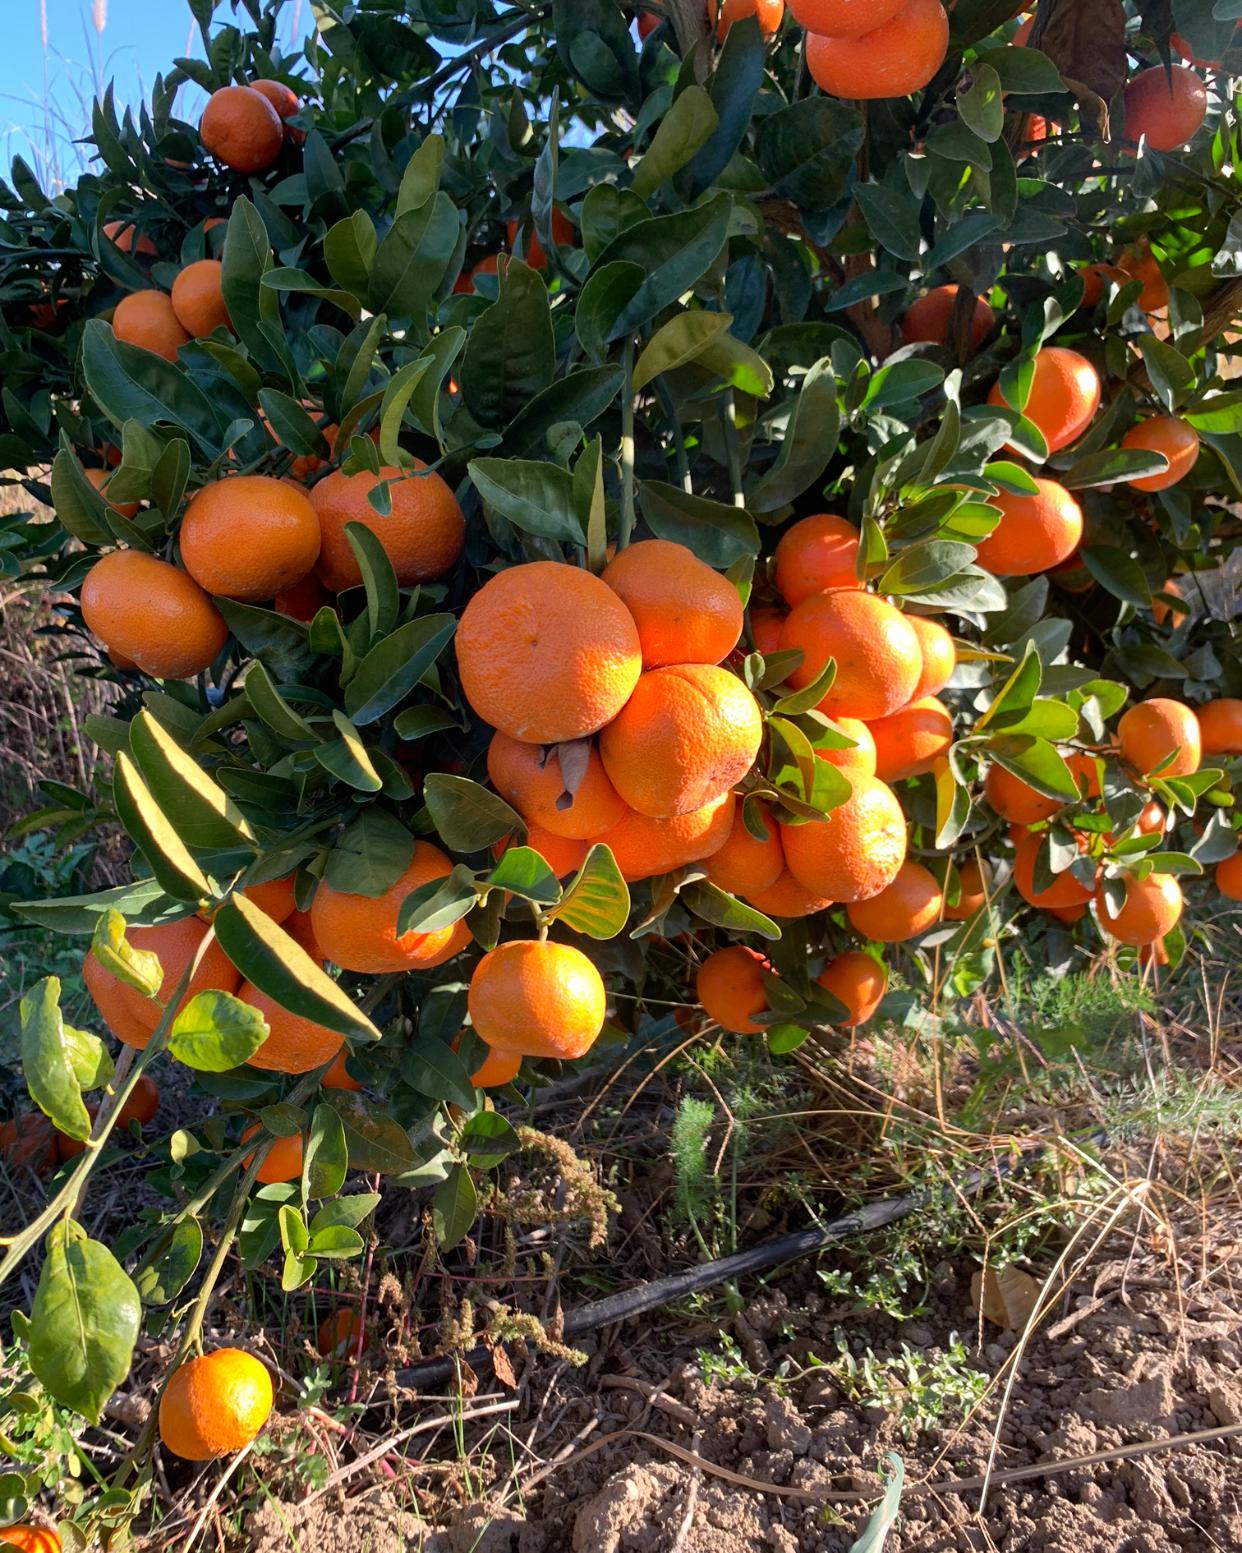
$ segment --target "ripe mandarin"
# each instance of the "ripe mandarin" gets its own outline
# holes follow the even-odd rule
[[[1100,379],[1091,363],[1077,351],[1061,347],[1047,346],[1037,351],[1028,399],[1022,412],[1042,433],[1051,453],[1074,441],[1086,428],[1095,414],[1100,400]],[[999,382],[989,391],[988,402],[993,405],[1007,407]]]
[[[1202,80],[1189,67],[1157,65],[1141,72],[1128,82],[1124,91],[1125,140],[1134,145],[1143,137],[1150,148],[1160,151],[1179,149],[1193,139],[1205,120],[1208,101],[1206,88]]]
[[[839,589],[811,595],[795,607],[782,628],[781,648],[802,650],[803,662],[790,674],[790,684],[799,689],[819,678],[830,657],[836,662],[835,679],[817,706],[830,717],[843,714],[869,721],[889,715],[911,700],[922,673],[922,656],[917,635],[905,616],[884,600],[864,591]]]
[[[871,941],[887,943],[907,942],[939,921],[943,905],[943,893],[940,883],[925,865],[908,860],[903,863],[890,884],[877,895],[847,904],[847,917],[856,931]]]
[[[428,932],[408,931],[398,935],[398,919],[405,900],[422,886],[448,877],[453,867],[448,857],[433,844],[419,839],[415,844],[412,860],[395,882],[376,898],[337,889],[322,879],[317,886],[310,910],[313,935],[329,961],[347,970],[370,974],[431,969],[454,957],[468,945],[470,935],[463,922]]]
[[[943,914],[947,921],[964,921],[971,917],[986,904],[990,887],[991,873],[987,866],[972,858],[963,863],[957,870],[957,900],[950,905],[947,896]]]
[[[198,338],[210,335],[219,327],[232,328],[222,292],[222,262],[205,257],[188,265],[178,274],[171,287],[170,300],[178,321],[188,335]]]
[[[906,618],[918,639],[922,657],[922,671],[912,699],[937,695],[948,684],[956,667],[956,648],[953,637],[937,620],[907,613]]]
[[[629,610],[637,625],[644,669],[679,664],[719,664],[740,639],[743,620],[742,602],[734,586],[681,544],[656,539],[638,542],[620,550],[601,575]]]
[[[1200,726],[1194,712],[1183,703],[1168,698],[1156,697],[1132,706],[1118,722],[1117,732],[1120,755],[1144,777],[1157,769],[1161,777],[1189,775],[1199,769],[1202,754]]]
[[[569,838],[546,829],[533,821],[527,823],[527,835],[524,844],[538,853],[550,867],[557,878],[563,879],[574,873],[583,865],[591,845],[587,840]],[[511,846],[520,844],[514,836],[498,848],[499,856]]]
[[[284,126],[280,115],[267,97],[250,86],[230,85],[214,91],[200,119],[200,136],[205,149],[228,167],[246,174],[261,173],[271,167],[279,157],[284,139]]]
[[[762,739],[763,725],[757,701],[741,680],[723,668],[693,663],[645,671],[623,708],[600,732],[600,755],[614,789],[631,808],[654,819],[692,813],[730,790],[752,767]]]
[[[606,991],[596,966],[576,947],[552,942],[509,941],[486,953],[473,971],[468,993],[468,1010],[476,1033],[493,1049],[525,1056],[571,1060],[581,1057],[590,1049],[603,1027],[606,1010]]]
[[[342,1047],[321,1079],[321,1088],[355,1092],[361,1092],[364,1087],[348,1070],[347,1061],[349,1052],[347,1047]]]
[[[709,22],[715,29],[718,40],[723,43],[734,23],[752,15],[757,18],[761,34],[766,37],[771,37],[777,32],[784,14],[785,0],[707,0],[707,10]]]
[[[776,918],[793,919],[803,918],[830,907],[834,902],[815,891],[807,889],[786,868],[769,888],[746,895],[748,902],[766,915]]]
[[[905,344],[930,343],[945,346],[950,345],[953,316],[960,287],[955,283],[931,289],[912,304],[900,321],[902,337]],[[995,312],[985,299],[976,297],[968,315],[969,336],[973,347],[978,350],[995,325]]]
[[[1242,901],[1242,851],[1238,851],[1218,864],[1215,875],[1215,883],[1222,896],[1232,901]]]
[[[60,1553],[63,1545],[56,1530],[27,1523],[20,1523],[0,1528],[0,1549],[15,1549],[19,1553]]]
[[[977,543],[977,562],[996,576],[1027,576],[1042,572],[1066,560],[1077,548],[1083,534],[1083,516],[1079,504],[1068,490],[1055,481],[1036,477],[1037,494],[1025,495],[1002,491],[988,500],[1001,510],[1002,516],[997,526]]]
[[[196,915],[146,927],[128,927],[126,935],[133,948],[154,953],[159,959],[163,976],[158,998],[151,998],[120,980],[88,950],[83,965],[83,979],[101,1017],[113,1034],[126,1045],[144,1048],[162,1017],[161,1001],[172,997],[184,971],[196,955],[209,929]],[[214,937],[206,949],[178,1007],[183,1008],[197,994],[210,989],[235,994],[241,978]]]
[[[542,746],[518,740],[499,732],[494,734],[487,752],[487,773],[497,791],[529,822],[544,830],[574,840],[594,839],[621,819],[627,807],[610,782],[596,747],[577,742],[561,746]]]
[[[819,820],[781,826],[781,841],[789,871],[802,886],[819,897],[840,902],[864,900],[880,893],[893,881],[905,858],[907,842],[905,817],[893,791],[877,777],[846,773],[851,786],[851,797]]]
[[[412,471],[382,464],[377,475],[365,470],[351,476],[335,469],[314,486],[309,497],[319,520],[322,544],[317,571],[328,588],[335,592],[362,584],[361,570],[345,530],[349,523],[359,523],[374,534],[391,561],[400,586],[437,579],[454,567],[464,546],[465,519],[449,485],[420,459],[413,460]],[[388,481],[389,513],[381,517],[367,498],[380,481]]]
[[[123,298],[114,309],[112,323],[113,332],[117,340],[146,350],[169,361],[175,361],[179,347],[187,343],[190,337],[179,321],[170,298],[160,291],[148,289],[133,292]]]
[[[856,37],[834,37],[808,33],[805,40],[805,57],[808,70],[821,89],[828,95],[846,99],[865,100],[906,97],[920,90],[930,82],[945,59],[949,36],[948,17],[939,0],[910,0],[886,22]]]
[[[1209,702],[1199,708],[1196,714],[1201,736],[1202,754],[1242,754],[1242,699],[1223,697]]]
[[[859,531],[849,520],[830,514],[820,514],[801,519],[784,533],[775,550],[773,581],[779,593],[791,607],[824,590],[838,588],[862,588],[858,573]]]
[[[903,8],[907,0],[789,0],[789,9],[792,16],[807,32],[836,37],[857,36],[871,31],[887,22]]]
[[[887,972],[884,966],[863,951],[852,950],[842,953],[829,962],[816,979],[817,984],[843,1004],[848,1011],[846,1017],[832,1021],[847,1028],[861,1026],[872,1018],[887,990]]]
[[[1163,939],[1176,925],[1183,911],[1183,895],[1177,879],[1172,875],[1153,872],[1142,880],[1127,874],[1125,881],[1125,898],[1118,913],[1112,916],[1102,890],[1097,895],[1096,918],[1102,933],[1123,943],[1140,946]]]
[[[886,718],[878,719],[869,725],[876,748],[876,774],[881,780],[891,783],[931,771],[938,760],[946,756],[953,742],[953,720],[949,709],[934,696],[925,696],[912,701]]]
[[[737,804],[732,826],[724,845],[707,860],[705,867],[708,880],[725,892],[745,896],[764,891],[775,884],[785,867],[778,826],[769,808],[759,800],[752,800],[749,805]],[[758,839],[745,823],[745,811],[749,808],[766,831],[766,839]]]
[[[290,1136],[278,1136],[274,1138],[268,1151],[258,1169],[255,1179],[262,1184],[275,1184],[297,1180],[301,1177],[303,1161],[303,1138],[301,1132]],[[265,1131],[261,1124],[256,1123],[242,1132],[241,1141],[245,1142]],[[245,1157],[243,1164],[248,1169],[254,1158],[254,1153]]]
[[[157,247],[146,232],[139,233],[135,242],[136,226],[118,219],[104,224],[103,233],[124,253],[151,256],[157,255]]]
[[[1094,885],[1085,885],[1068,869],[1056,874],[1045,890],[1037,890],[1035,883],[1035,867],[1043,841],[1041,835],[1031,835],[1019,842],[1016,847],[1013,874],[1014,884],[1022,898],[1032,905],[1045,909],[1071,908],[1083,905],[1090,900],[1094,892]]]
[[[194,495],[185,512],[180,533],[181,557],[187,571],[207,592],[247,602],[257,602],[272,599],[276,593],[301,581],[314,567],[320,551],[320,528],[316,511],[302,490],[278,478],[256,475],[236,475],[207,484]]]
[[[1161,473],[1129,479],[1128,483],[1137,489],[1147,491],[1164,490],[1179,483],[1193,468],[1199,453],[1200,439],[1196,430],[1181,418],[1173,416],[1154,416],[1140,422],[1125,433],[1121,440],[1122,448],[1147,450],[1163,454],[1168,461],[1168,469]]]
[[[1047,819],[1065,807],[1065,800],[1049,797],[1039,792],[1023,780],[998,764],[990,766],[984,781],[984,797],[996,813],[1013,824],[1028,826]]]
[[[304,1073],[331,1061],[341,1050],[344,1040],[342,1035],[308,1019],[291,1012],[249,982],[244,982],[236,994],[239,998],[259,1011],[268,1024],[269,1034],[261,1046],[248,1060],[251,1066],[268,1071],[290,1074]]]
[[[771,968],[762,955],[744,945],[717,950],[701,963],[696,973],[696,995],[701,1006],[711,1020],[723,1029],[740,1034],[761,1034],[763,1027],[755,1023],[753,1016],[767,1010],[768,1002],[762,974]]]
[[[641,645],[635,621],[618,596],[598,576],[561,562],[539,561],[512,566],[489,579],[471,598],[459,622],[455,644],[463,691],[472,708],[484,721],[517,739],[534,743],[555,743],[581,738],[600,729],[621,711],[638,681],[641,670]]]
[[[112,508],[123,517],[133,519],[139,511],[139,503],[119,503],[111,500],[107,495],[107,487],[111,477],[110,472],[102,469],[90,468],[84,471],[87,479],[100,493]]]
[[[101,557],[88,572],[81,589],[81,610],[87,627],[110,649],[155,678],[190,679],[210,667],[228,640],[228,626],[208,595],[188,574],[169,563],[137,550],[114,550]]]
[[[750,636],[756,650],[765,657],[779,651],[781,630],[786,616],[783,612],[776,609],[752,609],[750,613]]]
[[[184,1362],[169,1379],[159,1402],[158,1418],[161,1443],[174,1454],[190,1461],[208,1461],[244,1448],[257,1436],[269,1417],[274,1400],[270,1374],[259,1360],[242,1350],[226,1347]]]
[[[854,742],[851,746],[842,748],[816,747],[816,753],[818,757],[846,772],[874,777],[877,773],[877,749],[870,725],[857,718],[837,714],[832,720],[835,729]]]
[[[730,792],[691,813],[664,819],[648,817],[628,808],[620,821],[597,839],[609,847],[624,879],[633,882],[666,873],[690,863],[711,857],[723,846],[729,835],[735,816],[736,798]]]

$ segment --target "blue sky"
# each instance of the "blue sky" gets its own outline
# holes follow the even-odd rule
[[[0,54],[0,166],[5,172],[15,155],[21,154],[37,169],[46,186],[58,176],[73,181],[77,153],[70,142],[89,127],[89,105],[96,92],[113,79],[120,104],[134,104],[148,94],[155,75],[188,50],[201,58],[202,42],[185,0],[1,0],[5,14],[3,50]],[[311,16],[310,0],[286,7],[290,27],[298,10],[304,30]],[[220,20],[232,19],[229,5],[219,0]],[[45,52],[42,39],[44,14],[46,18],[48,46]]]

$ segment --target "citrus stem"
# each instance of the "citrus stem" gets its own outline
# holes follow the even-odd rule
[[[632,383],[634,360],[634,341],[631,335],[626,338],[622,360],[623,374],[622,397],[621,464],[622,478],[621,519],[617,549],[623,549],[629,544],[635,523],[634,414],[634,393]]]
[[[656,393],[672,428],[674,453],[680,482],[684,491],[692,493],[692,480],[686,451],[683,428],[674,402],[662,377],[658,376],[655,381]]]
[[[721,416],[733,505],[737,507],[744,507],[745,500],[742,488],[741,465],[737,431],[736,403],[733,389],[725,390],[721,406]]]

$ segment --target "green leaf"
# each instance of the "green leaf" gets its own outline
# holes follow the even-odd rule
[[[1151,591],[1146,576],[1138,562],[1119,546],[1090,545],[1079,551],[1083,564],[1095,580],[1116,597],[1141,609],[1150,609],[1152,604]]]
[[[513,459],[483,458],[472,460],[468,466],[469,475],[482,500],[521,531],[559,542],[581,544],[584,538],[572,476],[553,463]]]
[[[55,1400],[98,1424],[106,1400],[129,1374],[141,1317],[141,1304],[136,1287],[107,1247],[91,1239],[76,1221],[58,1221],[48,1236],[47,1253],[32,1308],[28,1360],[32,1372]]]
[[[719,122],[716,110],[707,91],[693,83],[681,91],[661,121],[647,150],[636,165],[631,187],[644,200],[694,157],[716,131]]]
[[[1176,410],[1181,400],[1195,383],[1195,373],[1193,367],[1175,347],[1151,334],[1144,333],[1138,336],[1138,344],[1154,390],[1162,405],[1171,413]]]
[[[249,1061],[267,1039],[270,1028],[259,1010],[230,994],[215,990],[206,990],[195,995],[175,1017],[170,1031],[168,1047],[172,1056],[192,1070],[209,1072],[226,1072]]]
[[[406,408],[418,388],[420,381],[433,365],[431,356],[423,356],[402,366],[394,375],[385,389],[380,410],[380,456],[385,464],[396,465],[402,462],[402,452],[399,439]]]
[[[397,216],[420,207],[438,191],[446,144],[441,134],[427,134],[406,165],[398,190],[395,212]]]
[[[505,852],[486,882],[488,888],[502,890],[542,905],[555,904],[561,897],[562,891],[556,876],[542,855],[529,846],[510,846]]]
[[[647,524],[657,537],[684,544],[712,567],[727,568],[737,561],[758,555],[760,538],[753,517],[744,509],[688,493],[678,486],[663,482],[647,480],[639,482],[638,491],[640,505]]]
[[[684,887],[679,893],[679,898],[692,913],[704,920],[737,933],[752,933],[769,940],[781,940],[781,929],[766,915],[707,881],[697,881]]]
[[[723,194],[687,212],[646,219],[619,233],[601,256],[600,267],[622,261],[639,266],[643,274],[633,294],[622,304],[603,334],[606,342],[633,332],[695,285],[716,260],[727,240],[732,207],[731,197]]]
[[[57,977],[45,977],[26,993],[19,1004],[22,1072],[32,1100],[59,1130],[80,1141],[90,1137],[91,1119],[82,1100],[81,1091],[70,1046],[66,1039],[59,1003],[61,984]]]
[[[1002,83],[996,70],[990,64],[984,63],[976,66],[972,73],[972,82],[968,91],[957,94],[956,103],[961,120],[982,140],[990,144],[999,139],[1004,128],[1004,109]]]
[[[681,312],[659,328],[643,348],[634,367],[631,384],[635,391],[642,389],[656,376],[696,358],[719,336],[729,328],[733,318],[729,314],[700,310]]]
[[[298,401],[275,389],[265,388],[259,392],[259,403],[279,443],[292,454],[329,458],[329,448],[322,430]]]
[[[1039,655],[1029,642],[1022,658],[1012,671],[985,711],[976,720],[974,732],[982,732],[994,721],[1003,726],[1005,721],[1026,715],[1041,685],[1043,670]]]
[[[350,1169],[366,1173],[399,1174],[414,1167],[419,1162],[406,1132],[391,1115],[376,1111],[374,1103],[353,1092],[332,1090],[324,1099],[341,1117],[347,1143]]]
[[[312,1256],[330,1259],[346,1259],[360,1256],[365,1248],[365,1242],[357,1232],[345,1226],[328,1226],[317,1234],[312,1234],[309,1250]]]
[[[132,418],[147,426],[169,424],[183,428],[204,460],[214,459],[220,452],[221,429],[209,399],[179,366],[136,346],[116,340],[109,325],[98,319],[89,319],[83,331],[82,370],[89,391],[105,415],[119,428]]]
[[[272,267],[271,243],[261,216],[250,199],[242,195],[234,201],[227,228],[222,263],[222,293],[233,330],[256,362],[265,367],[280,366],[287,350],[282,333],[279,298],[276,291],[262,285],[263,277]],[[280,348],[272,342],[280,340]]]
[[[411,692],[436,662],[453,635],[456,621],[452,615],[440,614],[420,617],[408,622],[378,642],[362,660],[345,693],[346,708],[354,724],[363,726],[375,722]]]
[[[304,1201],[331,1197],[341,1190],[346,1178],[348,1167],[348,1152],[343,1123],[337,1111],[327,1104],[317,1104],[314,1110],[304,1149],[302,1177],[302,1192]],[[319,1247],[311,1246],[315,1254],[324,1254]]]
[[[156,997],[163,983],[163,972],[158,955],[152,951],[138,949],[129,942],[125,934],[126,922],[120,912],[109,908],[98,919],[92,936],[91,953],[110,974],[147,997]]]
[[[479,784],[464,777],[441,772],[427,774],[424,785],[424,798],[434,826],[446,846],[455,852],[471,853],[486,848],[523,825],[520,815],[498,796]]]
[[[228,958],[246,979],[288,1011],[352,1039],[379,1040],[378,1029],[350,998],[283,929],[245,897],[234,893],[219,909],[214,920],[217,937]]]
[[[198,1218],[191,1217],[180,1220],[173,1225],[164,1239],[161,1253],[148,1265],[140,1268],[136,1276],[136,1286],[143,1304],[157,1307],[169,1304],[185,1287],[193,1276],[201,1260],[204,1238]]]
[[[317,745],[313,752],[315,759],[337,779],[362,792],[377,792],[383,787],[383,783],[368,755],[354,725],[339,710],[333,709],[332,717],[339,736],[337,740]]]
[[[493,1168],[509,1155],[521,1147],[520,1137],[510,1122],[495,1111],[479,1111],[470,1117],[457,1135],[457,1144],[476,1168],[487,1169]]]
[[[374,899],[385,893],[409,867],[414,855],[415,841],[407,828],[385,809],[371,804],[346,828],[328,855],[324,878],[333,889]]]
[[[956,575],[974,560],[975,548],[970,545],[950,540],[928,540],[901,550],[878,584],[879,592],[898,595],[921,594]]]
[[[249,844],[252,851],[257,843],[252,826],[215,781],[180,746],[148,710],[141,711],[130,725],[129,741],[133,757],[155,801],[174,824],[180,837],[192,848],[225,850]]]
[[[1079,792],[1072,774],[1056,748],[1045,740],[1025,735],[998,734],[988,739],[986,747],[988,755],[999,764],[1046,796],[1069,803],[1079,798]]]
[[[836,450],[840,419],[836,379],[832,371],[830,357],[818,359],[805,374],[799,394],[787,416],[784,434],[777,459],[753,484],[747,493],[747,506],[760,513],[771,512],[794,501],[822,476]]]
[[[631,903],[628,889],[609,847],[596,842],[591,847],[580,869],[566,887],[560,901],[546,912],[547,918],[559,920],[575,931],[598,940],[611,939],[621,932],[629,917]]]
[[[437,1187],[432,1199],[433,1227],[439,1247],[442,1251],[451,1249],[465,1237],[477,1215],[477,1193],[468,1169],[460,1164],[455,1164],[443,1182]]]
[[[62,432],[62,445],[53,460],[51,478],[52,501],[59,521],[68,532],[87,545],[109,545],[113,539],[106,515],[107,505],[102,495],[87,478],[84,470],[68,443],[67,437]]]
[[[708,84],[708,91],[719,121],[717,127],[694,157],[677,185],[678,189],[687,188],[691,198],[697,197],[715,182],[738,150],[750,126],[755,99],[764,79],[766,44],[756,18],[743,16],[735,20],[729,29]]]
[[[370,279],[370,310],[398,319],[416,318],[426,310],[435,296],[455,251],[459,230],[459,218],[453,202],[444,193],[436,193],[417,207],[400,213],[380,244],[373,263]]]
[[[366,211],[357,208],[349,217],[334,224],[325,235],[323,244],[324,258],[332,278],[360,301],[364,301],[368,294],[370,273],[378,245],[374,224]]]
[[[102,1040],[93,1034],[62,1024],[65,1048],[74,1077],[80,1088],[85,1091],[103,1087],[111,1083],[115,1072],[113,1060]]]
[[[476,1101],[474,1088],[470,1080],[470,1073],[460,1056],[445,1043],[437,1040],[420,1039],[401,1056],[401,1076],[417,1092],[434,1100],[451,1102],[468,1111],[474,1111]]]
[[[319,735],[293,708],[280,692],[262,662],[256,658],[250,664],[244,682],[247,700],[258,717],[285,742],[295,745],[319,743]]]
[[[866,183],[855,186],[854,192],[868,229],[877,243],[900,259],[913,263],[919,260],[921,248],[921,235],[918,218],[918,207],[908,194],[903,195],[879,184]]]
[[[179,900],[197,901],[211,894],[208,881],[172,824],[157,803],[130,757],[123,751],[116,756],[113,791],[117,813],[128,834],[140,848],[157,880],[168,894]]]
[[[167,901],[158,882],[150,879],[143,879],[97,892],[38,901],[14,902],[10,908],[18,917],[40,924],[60,933],[86,935],[93,934],[101,916],[113,907],[128,917],[137,916]]]
[[[588,190],[581,209],[581,223],[584,248],[593,267],[612,241],[628,228],[650,218],[651,213],[646,203],[631,191],[608,183],[595,184]]]
[[[473,873],[458,864],[447,877],[430,880],[405,898],[398,913],[397,930],[400,936],[412,931],[423,933],[438,931],[459,921],[476,905],[479,897]]]
[[[481,426],[502,428],[510,423],[533,397],[551,384],[555,370],[555,347],[547,291],[541,276],[520,260],[510,260],[498,268],[499,298],[476,319],[467,341],[461,369],[461,389],[466,408]]]
[[[1069,469],[1059,476],[1060,484],[1071,490],[1111,485],[1120,481],[1128,481],[1166,472],[1169,462],[1162,454],[1140,449],[1113,448],[1086,454],[1076,459]]]
[[[762,118],[756,138],[756,159],[778,195],[807,210],[827,210],[844,196],[854,173],[854,159],[864,140],[864,124],[857,110],[822,95],[801,100]]]
[[[338,1226],[357,1227],[373,1212],[382,1199],[380,1193],[357,1193],[322,1205],[310,1220],[309,1229],[312,1238],[325,1229]]]

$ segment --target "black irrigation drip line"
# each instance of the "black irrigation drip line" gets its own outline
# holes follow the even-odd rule
[[[1017,1160],[1001,1159],[988,1169],[971,1169],[953,1191],[923,1188],[876,1201],[828,1223],[777,1237],[748,1249],[657,1279],[648,1281],[584,1305],[564,1317],[563,1336],[567,1340],[650,1311],[722,1283],[814,1254],[836,1243],[889,1226],[926,1207],[959,1197],[974,1198],[988,1185],[1025,1172],[1049,1150],[1049,1142],[1033,1141]],[[427,1389],[454,1379],[462,1362],[478,1373],[488,1370],[493,1362],[491,1349],[480,1344],[462,1356],[448,1356],[427,1360],[398,1372],[398,1383],[414,1389]],[[1103,1132],[1092,1133],[1086,1142],[1104,1142]]]

